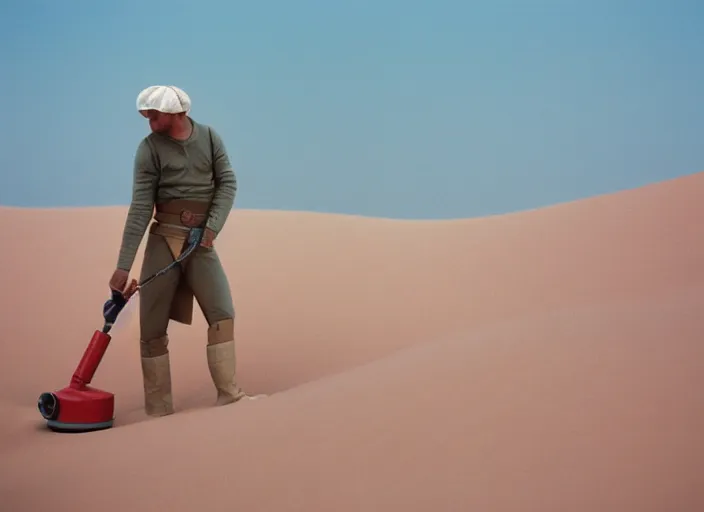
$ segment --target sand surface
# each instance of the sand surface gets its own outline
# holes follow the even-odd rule
[[[35,405],[39,394],[65,387],[94,330],[102,326],[102,303],[109,297],[107,282],[115,264],[126,208],[36,210],[1,208],[0,226],[4,234],[0,321],[0,510],[9,512],[66,511],[273,511],[702,512],[704,501],[704,173],[637,189],[510,215],[452,221],[404,221],[306,213],[235,210],[217,244],[235,296],[240,383],[250,392],[271,394],[264,400],[217,408],[205,360],[205,324],[198,309],[193,326],[172,325],[171,354],[176,415],[148,420],[142,411],[142,387],[137,335],[137,296],[123,313],[92,384],[116,393],[116,428],[91,434],[71,435],[47,432]]]

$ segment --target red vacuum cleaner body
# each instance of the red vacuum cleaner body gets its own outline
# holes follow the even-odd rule
[[[112,427],[114,419],[114,395],[109,392],[94,388],[89,385],[102,359],[111,340],[110,334],[96,330],[75,370],[68,386],[53,393],[44,393],[40,396],[38,407],[50,430],[66,432],[80,432],[100,430]]]

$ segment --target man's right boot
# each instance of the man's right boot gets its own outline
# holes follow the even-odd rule
[[[146,414],[153,416],[162,416],[173,414],[173,410],[169,353],[165,346],[169,342],[162,339],[153,341],[160,341],[163,348],[158,351],[158,355],[154,355],[147,350],[148,346],[155,344],[142,342],[142,353],[141,362],[143,375],[144,393],[144,405]]]

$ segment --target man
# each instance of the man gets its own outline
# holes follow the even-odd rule
[[[237,384],[235,379],[234,308],[228,280],[213,244],[232,209],[237,188],[236,178],[224,145],[218,134],[209,126],[195,122],[188,114],[192,102],[183,90],[170,86],[151,86],[142,91],[137,97],[137,110],[148,120],[152,132],[138,144],[134,165],[132,199],[125,225],[116,269],[110,281],[110,288],[123,292],[128,288],[128,278],[138,248],[154,213],[154,221],[149,230],[141,272],[140,281],[168,265],[184,248],[189,229],[193,227],[204,227],[204,234],[201,244],[181,265],[160,276],[140,291],[140,342],[145,410],[151,417],[173,414],[170,365],[167,329],[170,320],[191,325],[194,295],[208,324],[206,354],[210,374],[217,393],[217,405],[232,403],[248,397]]]

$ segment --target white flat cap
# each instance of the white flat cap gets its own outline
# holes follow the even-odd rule
[[[188,95],[181,89],[174,86],[155,85],[146,88],[139,93],[136,103],[138,111],[149,110],[156,110],[165,113],[175,113],[188,112],[191,107],[191,101]]]

